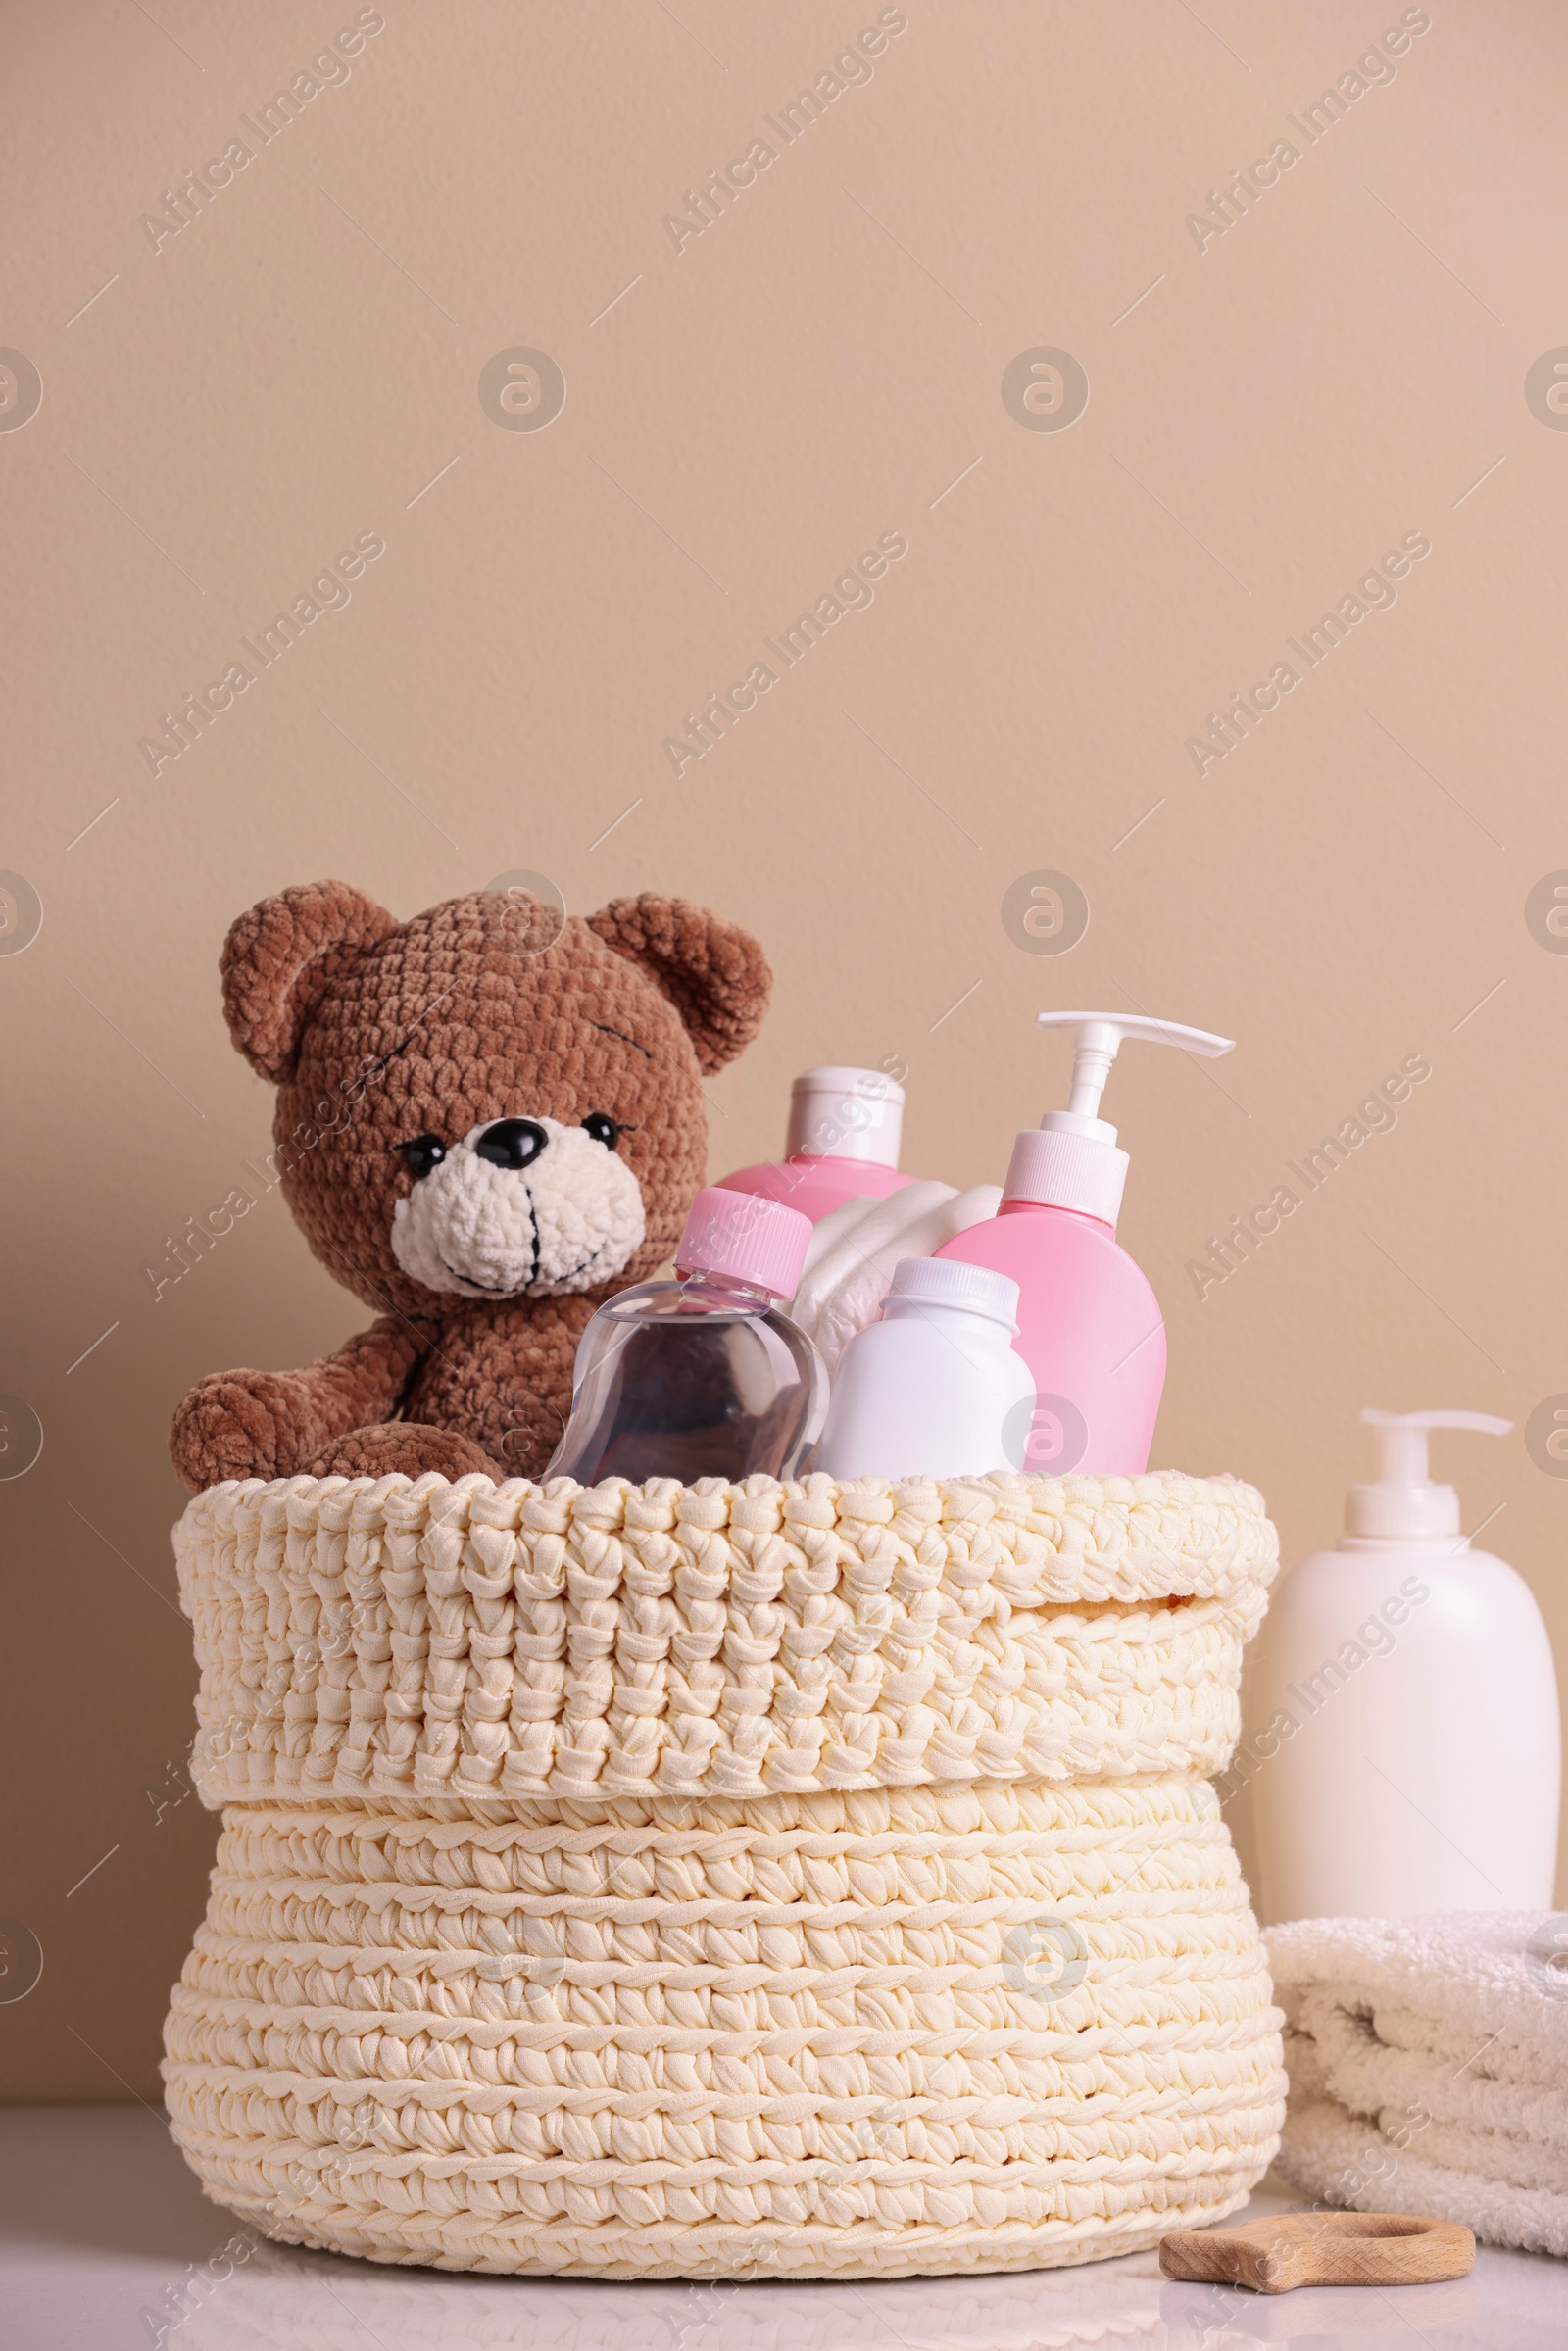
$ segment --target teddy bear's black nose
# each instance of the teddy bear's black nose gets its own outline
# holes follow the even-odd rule
[[[549,1139],[543,1128],[534,1121],[520,1118],[509,1118],[492,1123],[472,1146],[477,1156],[511,1172],[522,1170],[536,1160],[546,1148]]]

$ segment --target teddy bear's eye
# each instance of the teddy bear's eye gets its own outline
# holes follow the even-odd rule
[[[615,1149],[622,1127],[605,1112],[596,1111],[588,1115],[581,1123],[585,1131],[594,1139],[612,1150]]]
[[[396,1144],[391,1148],[402,1154],[411,1173],[416,1181],[428,1175],[446,1156],[447,1147],[438,1137],[428,1133]]]

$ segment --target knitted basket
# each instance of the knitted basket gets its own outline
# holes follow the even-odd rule
[[[1164,1474],[1122,1479],[996,1476],[971,1482],[533,1485],[479,1477],[227,1483],[192,1500],[173,1539],[201,1669],[194,1780],[224,1821],[207,1916],[172,2002],[164,2072],[174,2135],[211,2195],[278,2238],[402,2264],[612,2278],[878,2276],[1051,2266],[1131,2251],[1232,2211],[1274,2155],[1285,2095],[1278,2024],[1256,1930],[1211,1788],[1237,1738],[1241,1649],[1260,1619],[1278,1546],[1252,1488]]]

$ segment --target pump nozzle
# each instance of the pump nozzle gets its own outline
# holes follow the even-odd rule
[[[1084,1012],[1043,1012],[1037,1016],[1037,1027],[1078,1029],[1071,1093],[1067,1113],[1047,1114],[1053,1122],[1064,1116],[1098,1118],[1100,1100],[1121,1043],[1127,1039],[1165,1044],[1208,1057],[1218,1057],[1234,1050],[1234,1042],[1206,1032],[1144,1016],[1107,1015]]]
[[[1352,1487],[1348,1497],[1347,1530],[1349,1535],[1393,1539],[1457,1534],[1460,1529],[1459,1501],[1455,1489],[1430,1480],[1428,1433],[1445,1428],[1500,1436],[1510,1433],[1514,1423],[1494,1416],[1460,1410],[1441,1410],[1396,1414],[1366,1407],[1359,1417],[1380,1432],[1380,1477],[1376,1482]]]
[[[1122,1041],[1133,1039],[1172,1046],[1210,1058],[1232,1052],[1234,1042],[1209,1033],[1145,1016],[1067,1011],[1039,1013],[1037,1026],[1077,1030],[1072,1086],[1067,1109],[1046,1112],[1039,1130],[1028,1130],[1017,1137],[1003,1199],[1069,1208],[1115,1226],[1129,1162],[1128,1155],[1117,1148],[1116,1128],[1099,1116],[1101,1097]]]

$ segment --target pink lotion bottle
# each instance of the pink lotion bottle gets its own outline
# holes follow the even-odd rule
[[[937,1257],[983,1265],[1010,1276],[1019,1286],[1018,1334],[1012,1345],[1028,1365],[1036,1390],[1031,1435],[1024,1448],[1024,1469],[1045,1474],[1135,1475],[1146,1469],[1164,1381],[1166,1350],[1161,1309],[1146,1275],[1116,1242],[1114,1233],[1130,1158],[1116,1142],[1116,1128],[1098,1117],[1101,1096],[1121,1042],[1139,1038],[1213,1058],[1232,1051],[1233,1041],[1175,1024],[1138,1016],[1063,1012],[1039,1014],[1039,1026],[1077,1030],[1070,1106],[1017,1136],[997,1217],[971,1227],[936,1251]]]
[[[832,1065],[808,1069],[793,1081],[784,1161],[752,1165],[725,1176],[715,1188],[746,1193],[782,1202],[816,1222],[854,1199],[884,1200],[915,1180],[898,1170],[905,1095],[902,1087],[883,1071]]]

